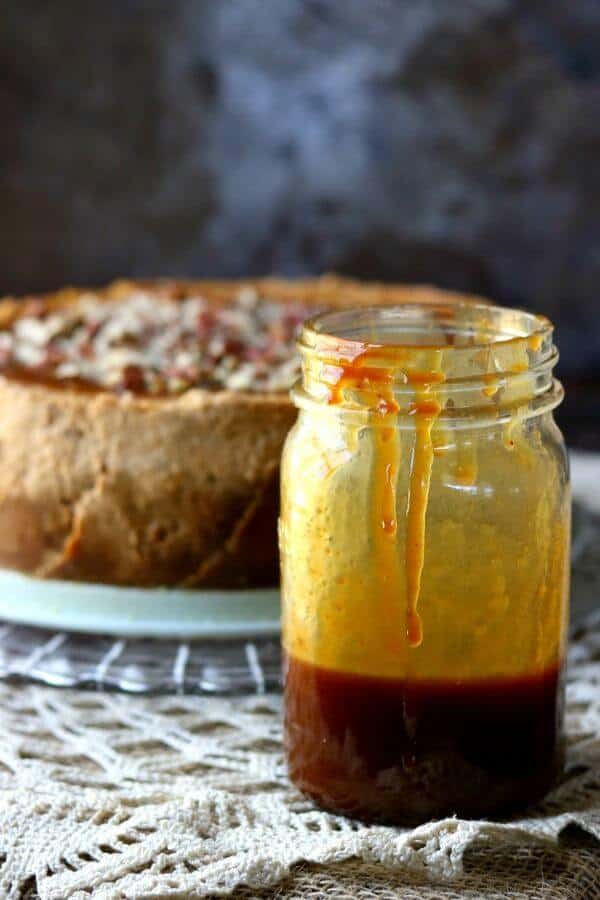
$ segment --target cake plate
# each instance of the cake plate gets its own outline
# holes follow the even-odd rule
[[[96,634],[100,633],[124,637],[191,638],[231,638],[252,635],[276,635],[279,629],[279,589],[229,590],[187,590],[167,588],[139,588],[54,580],[43,580],[0,568],[0,619],[21,624]]]

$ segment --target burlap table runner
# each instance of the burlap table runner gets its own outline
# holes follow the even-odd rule
[[[564,780],[544,803],[521,818],[502,823],[443,820],[412,830],[367,826],[318,811],[292,788],[285,776],[281,747],[280,698],[275,696],[229,699],[176,696],[147,698],[0,684],[0,898],[66,899],[183,898],[230,894],[236,897],[421,898],[600,898],[600,679],[600,614],[587,619],[572,640],[568,684],[568,766]]]

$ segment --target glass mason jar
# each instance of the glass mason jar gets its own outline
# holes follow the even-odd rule
[[[570,500],[566,451],[552,412],[562,398],[562,387],[551,377],[557,356],[548,319],[475,301],[447,301],[329,312],[306,323],[299,340],[304,376],[292,393],[300,414],[283,450],[280,537],[282,574],[286,752],[291,779],[325,807],[367,819],[411,824],[447,814],[474,816],[508,813],[541,797],[553,783],[562,760],[562,678],[568,611]]]

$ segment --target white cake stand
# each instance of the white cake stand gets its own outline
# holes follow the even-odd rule
[[[279,589],[229,590],[188,590],[161,588],[136,588],[53,580],[43,580],[0,568],[0,619],[21,624],[61,630],[132,637],[186,638],[227,638],[276,635],[279,629]]]

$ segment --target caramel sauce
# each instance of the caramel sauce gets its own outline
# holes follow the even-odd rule
[[[490,398],[496,395],[501,385],[496,375],[492,373],[487,373],[483,375],[484,386],[482,390],[483,395]]]
[[[389,624],[389,632],[386,639],[390,647],[396,650],[400,649],[394,626],[397,619],[397,598],[396,587],[401,577],[401,571],[397,543],[397,521],[396,488],[401,456],[399,436],[393,424],[388,427],[376,428],[373,433],[375,460],[371,525],[377,566],[382,578],[381,605],[384,618]],[[386,412],[384,416],[395,418],[395,412]]]
[[[533,333],[528,339],[528,347],[534,352],[540,351],[543,341],[543,336],[538,333]]]
[[[395,426],[398,407],[393,395],[393,372],[387,368],[368,366],[372,356],[368,349],[363,349],[352,361],[335,367],[337,380],[330,387],[329,403],[335,405],[344,402],[345,391],[352,388],[361,390],[369,408],[386,420],[387,425],[380,425],[373,430],[374,452],[375,458],[371,530],[377,566],[382,575],[381,609],[385,620],[390,624],[389,639],[392,647],[398,649],[393,624],[396,620],[396,587],[401,577],[396,538],[397,531],[396,490],[400,461],[400,440]]]
[[[499,387],[496,383],[491,385],[487,385],[482,388],[482,393],[487,397],[493,397],[498,391]]]
[[[514,363],[510,370],[514,374],[519,374],[527,372],[529,370],[529,366],[527,362],[518,362]]]
[[[560,666],[555,665],[538,673],[464,681],[400,679],[361,675],[328,669],[288,656],[284,665],[285,715],[285,743],[290,775],[294,783],[326,808],[370,820],[412,825],[437,817],[456,815],[476,817],[511,813],[539,799],[553,783],[561,763],[562,684]]]
[[[343,402],[343,392],[349,388],[368,390],[373,385],[381,386],[381,395],[380,399],[384,399],[386,387],[393,384],[393,374],[388,370],[363,365],[362,361],[369,351],[365,351],[356,357],[352,363],[332,366],[337,381],[330,386],[330,393],[329,400],[330,404],[338,404]]]
[[[407,383],[415,386],[420,385],[427,388],[434,384],[440,384],[445,381],[445,377],[443,373],[435,370],[425,371],[411,370],[406,373]]]
[[[419,382],[424,386],[417,393],[418,400],[411,406],[411,412],[415,417],[416,432],[414,450],[411,463],[407,515],[406,560],[407,611],[407,636],[410,647],[418,647],[422,642],[423,636],[421,619],[418,612],[418,604],[425,551],[426,516],[434,451],[431,436],[432,427],[440,411],[440,404],[426,395],[428,388],[428,382]]]
[[[397,504],[396,491],[401,459],[400,435],[397,426],[398,404],[394,396],[395,364],[401,360],[402,349],[362,345],[359,353],[349,362],[339,361],[329,368],[335,379],[330,386],[329,403],[335,405],[344,402],[346,390],[361,390],[361,399],[373,413],[386,421],[373,429],[374,454],[373,497],[371,523],[373,542],[382,583],[381,606],[388,622],[395,623],[396,586],[403,577],[397,550]],[[405,576],[407,600],[406,621],[406,636],[410,647],[418,647],[424,638],[418,608],[425,549],[426,515],[434,451],[431,435],[433,425],[441,410],[439,402],[429,394],[431,387],[444,381],[445,377],[439,369],[440,351],[433,350],[438,368],[430,371],[411,370],[403,373],[405,382],[415,388],[415,398],[408,411],[415,420],[415,442],[410,468],[405,556]],[[387,361],[391,355],[393,365],[370,366],[375,359]],[[393,626],[388,641],[394,643]]]
[[[512,451],[515,446],[514,436],[515,422],[511,419],[504,425],[503,432],[503,441],[506,448],[507,449]]]
[[[477,467],[474,460],[471,462],[461,462],[457,465],[455,477],[458,484],[464,487],[471,487],[476,483],[477,477]]]

